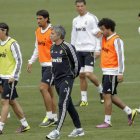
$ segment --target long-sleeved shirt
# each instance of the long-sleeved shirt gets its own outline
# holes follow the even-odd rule
[[[54,75],[54,79],[58,79],[66,77],[72,77],[74,78],[78,76],[79,74],[80,69],[80,65],[77,55],[75,48],[69,43],[65,41],[64,41],[59,45],[55,45],[57,44],[52,45],[51,50],[52,66],[52,71]]]
[[[120,38],[116,38],[114,41],[114,45],[116,53],[117,53],[118,67],[114,68],[102,68],[103,74],[106,75],[123,75],[124,69],[124,59],[125,61],[124,54],[124,49],[123,45],[124,45],[122,40]],[[112,37],[116,35],[116,33],[115,33],[110,36],[105,39],[108,40],[112,38]]]
[[[10,72],[12,74],[8,75],[5,75],[0,73],[1,80],[2,79],[6,79],[13,78],[18,81],[19,77],[20,77],[20,73],[22,65],[22,56],[20,51],[20,47],[18,43],[14,41],[11,45],[10,48],[12,53],[15,60],[15,64],[14,69],[12,73]],[[0,45],[2,46],[6,45],[7,42],[10,41],[11,37],[7,37],[9,38],[5,41],[0,41],[1,44]],[[5,54],[7,55],[9,54]],[[7,57],[9,56],[5,56]],[[1,62],[1,58],[0,60]],[[6,49],[5,50],[6,52]]]
[[[77,51],[84,52],[100,52],[101,49],[100,40],[94,36],[97,33],[94,33],[101,30],[98,28],[98,21],[97,17],[88,12],[83,16],[80,16],[80,15],[73,19],[72,27],[71,40],[71,44],[75,47]]]

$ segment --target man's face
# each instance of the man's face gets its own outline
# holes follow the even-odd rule
[[[139,16],[139,20],[140,22],[140,18]]]
[[[51,30],[50,38],[52,42],[55,42],[60,39],[60,35],[57,35],[55,31],[56,30]]]
[[[48,18],[44,18],[43,16],[39,16],[38,14],[37,19],[37,20],[39,27],[43,27],[46,26]]]
[[[3,39],[4,35],[5,37],[6,31],[7,30],[1,30],[0,28],[0,39]]]
[[[106,29],[104,25],[100,26],[100,29],[104,37],[109,37],[110,35],[110,33],[111,29]]]
[[[86,14],[86,5],[84,5],[84,2],[77,2],[76,4],[76,8],[79,14],[82,16]]]

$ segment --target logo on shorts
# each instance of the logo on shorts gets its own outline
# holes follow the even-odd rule
[[[58,53],[62,54],[63,52],[63,50],[59,50],[61,51]]]
[[[48,82],[50,82],[50,79],[45,80]]]
[[[9,97],[9,94],[7,94],[6,97]]]
[[[106,90],[109,91],[111,91],[111,89]]]
[[[93,65],[93,62],[89,63]]]

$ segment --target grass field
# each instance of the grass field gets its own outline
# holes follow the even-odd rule
[[[6,120],[6,124],[3,131],[4,134],[0,136],[0,140],[13,140],[17,139],[24,140],[41,140],[45,139],[45,135],[54,129],[54,127],[44,128],[39,128],[39,125],[42,121],[45,116],[45,109],[42,97],[39,91],[39,87],[41,76],[41,68],[39,62],[34,63],[32,69],[32,73],[30,74],[26,72],[27,61],[31,56],[33,52],[34,48],[35,38],[35,31],[38,26],[36,19],[36,12],[41,9],[45,9],[49,11],[50,15],[51,22],[53,25],[60,24],[65,27],[67,34],[65,40],[70,41],[72,23],[72,19],[78,15],[75,8],[75,0],[0,0],[0,22],[6,22],[10,27],[10,36],[17,40],[21,46],[21,50],[23,57],[23,63],[21,76],[17,88],[19,96],[18,101],[22,107],[27,120],[31,127],[31,131],[27,133],[16,134],[13,132],[20,127],[20,123],[10,107],[11,118]],[[88,11],[94,14],[100,19],[106,17],[113,19],[117,23],[116,31],[121,38],[124,42],[125,54],[125,65],[124,82],[118,86],[118,95],[125,103],[127,105],[132,108],[139,107],[140,105],[140,97],[139,93],[140,81],[140,58],[139,54],[140,50],[140,36],[138,33],[138,28],[140,25],[138,18],[140,0],[119,0],[115,1],[111,0],[87,0],[87,11]],[[95,86],[89,82],[88,91],[88,99],[89,105],[86,107],[77,107],[77,110],[80,116],[81,123],[85,133],[84,137],[71,138],[67,138],[67,136],[74,128],[71,119],[68,114],[66,118],[60,134],[61,139],[64,140],[72,139],[77,140],[138,140],[140,139],[140,115],[136,115],[135,122],[130,128],[128,125],[128,120],[126,114],[120,109],[113,105],[112,114],[112,121],[113,127],[104,129],[96,129],[95,126],[103,122],[104,118],[104,105],[99,104],[99,95],[97,90]],[[81,97],[80,92],[79,79],[77,78],[74,85],[72,94],[73,102],[78,103]],[[99,78],[100,82],[102,77],[102,72],[100,66],[100,58],[96,63],[94,74]],[[58,97],[56,93],[55,94],[58,102]]]

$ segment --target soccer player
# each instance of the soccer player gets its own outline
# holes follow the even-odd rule
[[[39,56],[39,60],[41,67],[42,65],[42,77],[40,85],[40,91],[42,94],[44,101],[44,102],[46,109],[46,115],[43,121],[39,126],[42,127],[48,127],[54,125],[56,126],[57,122],[56,103],[55,97],[54,94],[54,84],[52,78],[52,74],[50,70],[52,65],[50,53],[50,49],[52,44],[53,44],[51,40],[50,39],[50,34],[52,26],[51,27],[49,15],[48,11],[44,10],[40,10],[36,13],[37,19],[37,21],[39,26],[36,31],[36,37],[35,48],[32,56],[30,60],[28,60],[29,63],[27,67],[27,71],[30,73],[31,71],[31,67],[32,65],[36,60]]]
[[[128,117],[129,123],[128,125],[131,126],[137,113],[136,110],[133,110],[131,109],[127,106],[117,97],[116,98],[117,90],[117,84],[123,82],[124,62],[124,53],[123,42],[120,38],[116,33],[115,30],[115,26],[116,26],[115,22],[110,19],[106,18],[101,19],[98,24],[102,32],[103,36],[102,40],[101,55],[101,65],[103,73],[102,83],[103,85],[103,93],[105,104],[105,119],[103,123],[99,125],[96,126],[96,128],[102,128],[111,127],[111,117],[112,103],[119,107],[121,109],[126,113]]]
[[[23,112],[22,108],[21,108],[16,99],[18,96],[15,85],[16,86],[17,85],[22,64],[22,56],[20,51],[20,47],[16,40],[8,36],[8,34],[9,28],[7,24],[2,22],[1,24],[0,22],[0,72],[2,83],[2,87],[3,89],[1,98],[2,108],[1,113],[0,130],[0,134],[2,134],[3,126],[4,128],[5,123],[9,110],[9,103],[12,107],[12,108],[19,119],[22,125],[17,132],[16,130],[15,133],[19,133],[27,131],[31,130],[30,129],[30,127],[25,118]]]
[[[52,131],[49,135],[46,135],[46,138],[49,139],[58,139],[60,138],[59,134],[62,126],[64,122],[64,120],[66,116],[67,111],[68,111],[73,121],[75,128],[73,131],[68,137],[72,137],[83,136],[84,134],[84,132],[82,128],[81,129],[81,124],[79,118],[79,116],[72,102],[71,95],[74,79],[78,76],[80,68],[79,62],[77,56],[75,49],[71,44],[63,40],[65,37],[65,33],[66,35],[65,29],[60,25],[56,25],[52,27],[50,36],[52,41],[56,43],[53,45],[52,45],[51,49],[52,65],[53,63],[52,71],[54,75],[54,81],[56,90],[59,96],[59,116],[58,123],[56,129]]]
[[[100,29],[98,27],[98,21],[97,17],[86,11],[86,1],[84,0],[76,0],[75,4],[76,6],[76,8],[79,14],[76,18],[73,19],[72,29],[71,38],[71,44],[75,47],[79,57],[81,64],[81,68],[79,76],[80,80],[81,92],[81,101],[77,104],[74,106],[86,106],[88,105],[87,98],[87,89],[88,85],[87,84],[86,77],[97,87],[100,94],[100,102],[102,103],[104,102],[102,94],[102,87],[98,80],[98,79],[93,73],[95,63],[95,59],[98,59],[100,55],[100,48],[101,50],[100,40],[93,35],[95,29],[97,31],[100,33]],[[96,54],[96,58],[94,56],[94,54]]]

